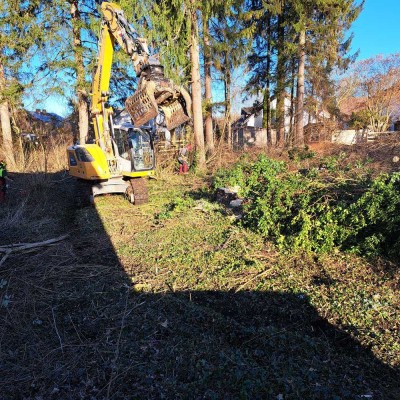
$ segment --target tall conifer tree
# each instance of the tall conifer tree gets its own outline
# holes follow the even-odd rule
[[[267,105],[269,101],[269,83],[273,82],[274,91],[277,99],[276,114],[277,140],[278,145],[283,146],[285,139],[285,110],[284,101],[287,89],[292,88],[292,100],[296,97],[296,107],[294,145],[304,145],[304,137],[303,128],[305,93],[311,82],[319,82],[318,87],[314,84],[312,91],[314,97],[320,101],[328,96],[333,91],[326,88],[332,87],[331,76],[334,67],[346,65],[352,58],[348,53],[351,37],[346,39],[347,31],[361,10],[362,0],[358,5],[356,0],[246,0],[245,5],[246,9],[253,12],[253,17],[250,21],[255,27],[253,51],[249,57],[250,77],[247,87],[255,94],[264,93],[264,118],[265,124],[268,128],[269,112]],[[295,96],[293,94],[293,87],[297,88]]]
[[[206,2],[205,7],[203,6],[202,18],[203,34],[203,47],[204,69],[205,102],[205,138],[206,154],[212,155],[214,151],[213,119],[212,106],[212,76],[211,72],[212,68],[212,52],[209,26],[209,22],[211,14],[211,10],[207,9],[210,3]]]
[[[198,155],[198,165],[200,169],[205,169],[205,152],[203,122],[200,64],[200,33],[199,29],[201,5],[201,0],[157,0],[149,6],[146,2],[139,2],[136,8],[139,18],[148,18],[149,29],[145,29],[145,35],[153,44],[160,54],[161,61],[165,68],[168,75],[177,82],[190,82],[191,86],[194,138]]]
[[[20,101],[25,85],[29,82],[30,76],[23,71],[23,67],[27,65],[34,54],[34,50],[38,49],[42,45],[44,37],[44,33],[48,27],[48,22],[39,20],[37,16],[46,4],[38,0],[27,1],[3,0],[0,4],[0,111],[1,127],[3,139],[3,148],[7,161],[11,164],[15,163],[14,149],[13,146],[10,109],[11,104]]]
[[[214,55],[214,66],[221,75],[224,86],[224,99],[226,134],[227,143],[232,144],[232,133],[231,129],[232,121],[232,94],[231,89],[234,72],[245,64],[247,52],[251,43],[251,38],[253,27],[244,23],[246,17],[248,17],[243,8],[243,1],[239,0],[230,0],[219,4],[215,9],[214,17],[211,19],[210,30],[212,41],[212,51]]]

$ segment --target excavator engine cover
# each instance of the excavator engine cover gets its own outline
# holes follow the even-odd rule
[[[146,80],[142,81],[139,89],[125,101],[125,106],[133,121],[135,126],[139,127],[144,124],[157,115],[160,109],[165,115],[165,123],[168,130],[173,129],[182,124],[190,120],[190,97],[183,89],[179,88],[166,79],[158,79],[154,80]]]

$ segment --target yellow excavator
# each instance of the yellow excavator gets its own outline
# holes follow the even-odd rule
[[[148,198],[146,181],[143,179],[154,174],[155,162],[155,154],[150,130],[144,125],[160,114],[164,125],[169,131],[191,120],[191,100],[188,92],[165,77],[163,67],[159,62],[157,56],[150,56],[147,43],[128,23],[120,6],[105,1],[101,5],[102,21],[98,49],[98,61],[92,83],[91,117],[94,130],[94,143],[69,146],[67,152],[70,174],[82,181],[91,182],[91,191],[90,198],[92,202],[96,195],[110,193],[124,193],[131,203],[138,204],[146,202]],[[115,134],[112,117],[113,111],[108,102],[113,55],[116,43],[131,58],[136,75],[139,79],[137,91],[125,101],[125,107],[134,123],[118,130],[118,135]]]

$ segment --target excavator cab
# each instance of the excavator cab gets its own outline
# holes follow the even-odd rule
[[[138,128],[130,128],[128,134],[128,143],[131,150],[131,162],[132,170],[135,171],[152,170],[155,166],[155,160],[153,144],[151,139],[151,135],[147,132]]]
[[[146,171],[152,171],[155,167],[155,154],[151,132],[144,127],[138,128],[131,124],[125,123],[123,125],[114,125],[114,138],[117,149],[116,150],[117,157],[121,166],[121,174],[124,176],[129,177],[134,174]]]

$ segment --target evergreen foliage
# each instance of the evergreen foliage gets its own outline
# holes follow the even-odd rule
[[[243,8],[243,2],[240,0],[230,0],[222,3],[216,2],[209,19],[210,34],[211,38],[210,43],[211,53],[214,55],[213,60],[213,66],[220,76],[224,86],[224,99],[223,103],[227,132],[226,138],[230,144],[232,139],[230,128],[232,121],[231,117],[232,111],[232,87],[234,71],[244,66],[247,53],[251,44],[253,30],[253,26],[244,23],[247,16]]]
[[[119,3],[124,10],[128,20],[133,21],[134,28],[138,31],[139,34],[147,39],[151,52],[160,56],[160,61],[164,65],[166,75],[173,79],[176,83],[187,84],[190,79],[190,66],[188,54],[190,41],[190,35],[191,29],[189,21],[188,7],[183,0],[159,1],[144,1],[132,2],[128,0],[121,0]]]
[[[276,114],[278,134],[280,136],[283,126],[283,100],[288,90],[294,92],[295,85],[304,79],[306,91],[308,95],[307,108],[309,114],[318,119],[322,110],[334,111],[335,107],[333,96],[332,74],[336,68],[344,68],[355,58],[349,52],[352,36],[346,36],[352,22],[356,19],[362,8],[363,2],[358,4],[355,0],[310,0],[306,1],[294,0],[250,0],[245,2],[245,7],[250,17],[246,23],[254,25],[254,38],[252,51],[248,57],[250,76],[246,88],[249,94],[263,95],[264,112],[265,116],[264,123],[266,128],[271,124],[270,111],[267,107],[273,92],[278,101]],[[303,125],[302,98],[297,103],[297,123]],[[300,72],[303,61],[300,63],[302,51],[305,57],[305,72]],[[283,145],[283,137],[277,137],[280,141]],[[302,96],[300,91],[295,97]],[[303,36],[304,44],[300,43]],[[294,108],[291,113],[296,114]],[[289,133],[286,132],[286,141]]]
[[[295,124],[302,129],[304,108],[313,117],[318,119],[323,109],[334,114],[336,106],[333,96],[332,74],[336,68],[345,68],[352,59],[348,52],[352,37],[346,34],[362,8],[363,2],[355,0],[222,0],[204,1],[197,0],[139,1],[119,0],[118,4],[123,8],[127,18],[142,37],[147,38],[152,52],[158,54],[168,77],[181,84],[191,84],[194,103],[195,135],[201,153],[204,133],[200,126],[204,109],[206,119],[212,110],[212,101],[208,87],[206,104],[198,105],[201,101],[200,71],[202,66],[194,66],[197,58],[202,62],[206,56],[209,68],[205,73],[209,82],[213,73],[221,78],[225,88],[223,102],[228,130],[226,137],[230,140],[232,81],[234,74],[248,62],[248,77],[246,92],[248,96],[261,96],[264,110],[264,125],[268,130],[268,140],[271,144],[272,117],[270,102],[273,95],[278,99],[275,114],[279,146],[291,138],[288,132],[284,132],[284,100],[290,90],[292,107],[291,130]],[[17,99],[28,84],[44,95],[59,94],[79,103],[80,111],[88,102],[91,76],[96,59],[97,48],[96,43],[101,19],[98,11],[99,1],[57,0],[53,2],[36,0],[20,2],[8,0],[1,4],[0,40],[1,46],[0,64],[4,71],[5,79],[0,88],[3,98]],[[112,100],[119,106],[135,89],[135,80],[131,63],[123,53],[116,51],[110,87]],[[210,127],[208,123],[207,139],[211,144]],[[301,135],[301,130],[296,129],[297,135]],[[203,57],[197,57],[202,50]]]
[[[46,34],[50,29],[50,22],[38,17],[46,6],[46,2],[37,0],[31,1],[23,1],[7,0],[0,3],[0,65],[3,70],[5,82],[4,86],[0,87],[0,99],[10,101],[13,103],[20,100],[24,87],[29,84],[33,77],[33,73],[27,67],[37,51],[41,49],[46,39]]]
[[[42,47],[46,37],[45,33],[50,29],[50,23],[44,19],[39,17],[41,12],[48,6],[46,1],[35,0],[22,2],[13,0],[7,0],[0,3],[0,117],[4,151],[8,162],[13,166],[15,162],[12,133],[11,114],[12,107],[20,103],[23,92],[34,76],[29,68],[29,64],[34,58],[35,53]]]

